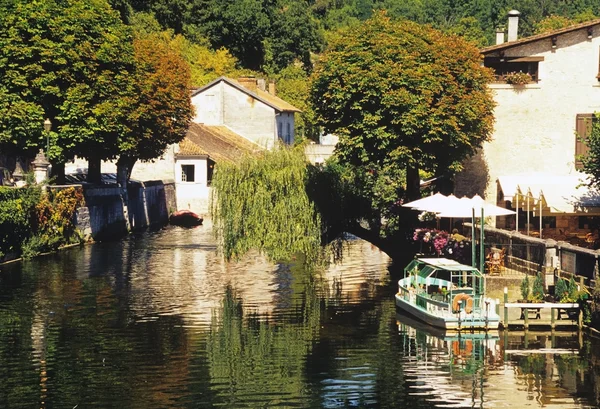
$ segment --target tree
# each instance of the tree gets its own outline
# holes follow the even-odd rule
[[[137,160],[149,161],[162,155],[168,145],[180,142],[184,138],[193,115],[193,110],[189,96],[190,82],[190,74],[189,67],[180,55],[170,49],[169,44],[157,37],[143,39],[135,39],[134,44],[136,69],[133,78],[131,94],[127,100],[127,105],[120,107],[127,115],[124,121],[127,128],[120,136],[118,142],[119,157],[117,163],[119,181],[124,188],[134,165]]]
[[[23,0],[11,0],[0,3],[0,145],[6,152],[32,156],[38,148],[46,148],[46,136],[43,131],[43,118],[50,118],[53,124],[47,155],[53,164],[53,172],[64,170],[64,162],[75,155],[86,158],[93,164],[117,155],[117,137],[124,131],[120,106],[130,85],[134,65],[130,31],[121,21],[118,13],[104,0],[85,0],[32,2]]]
[[[534,30],[536,34],[539,34],[554,30],[563,28],[575,24],[575,22],[569,18],[564,16],[555,15],[551,15],[534,24]]]
[[[403,169],[406,173],[407,198],[412,199],[419,197],[419,169],[437,173],[460,170],[462,161],[477,150],[491,136],[493,121],[493,99],[487,85],[492,79],[490,71],[482,67],[478,50],[464,39],[406,21],[393,21],[382,11],[361,26],[341,33],[332,43],[316,66],[311,91],[311,99],[318,119],[326,132],[337,134],[341,138],[336,152],[341,161],[370,174],[399,175]],[[390,183],[400,188],[404,181],[391,179]]]
[[[275,261],[289,260],[294,254],[305,255],[307,265],[312,265],[319,260],[320,231],[320,219],[307,195],[305,185],[307,181],[306,159],[302,147],[288,148],[282,146],[255,156],[249,156],[234,164],[220,163],[214,174],[212,185],[215,193],[212,195],[211,208],[214,230],[226,259],[237,259],[252,249],[257,249]]]
[[[582,162],[582,167],[578,171],[586,174],[587,178],[586,185],[595,189],[600,189],[600,119],[597,113],[591,121],[591,131],[585,140],[580,135],[576,136],[587,146],[588,150],[586,154],[578,158]]]

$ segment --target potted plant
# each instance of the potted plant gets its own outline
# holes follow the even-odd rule
[[[514,72],[508,73],[503,76],[506,83],[513,85],[524,85],[529,83],[532,82],[532,78],[530,74],[520,71],[518,72]]]
[[[528,275],[525,275],[525,276],[521,283],[520,288],[522,297],[521,302],[527,302],[529,299],[530,293],[529,280]]]
[[[533,302],[542,302],[544,299],[544,280],[541,272],[538,272],[538,273],[533,283],[533,289],[532,287],[531,297]]]

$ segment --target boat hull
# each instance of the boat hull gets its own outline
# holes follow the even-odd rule
[[[452,316],[432,313],[423,308],[416,305],[396,293],[395,298],[396,307],[399,309],[432,326],[448,330],[493,330],[498,329],[500,320],[498,315],[494,313],[486,316],[481,314],[453,314]]]
[[[192,227],[201,225],[203,222],[203,218],[199,216],[195,213],[188,210],[180,210],[175,212],[170,216],[169,220],[170,224],[185,227]]]

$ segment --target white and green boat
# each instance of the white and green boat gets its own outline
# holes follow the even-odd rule
[[[395,297],[397,307],[430,325],[448,330],[484,330],[497,329],[500,321],[497,311],[497,301],[485,297],[485,277],[478,269],[447,258],[418,258],[411,261],[404,270],[404,278],[400,279],[398,292]]]

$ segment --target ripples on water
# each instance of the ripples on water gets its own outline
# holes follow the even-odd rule
[[[226,263],[218,257],[208,224],[194,229],[169,228],[151,233],[134,234],[122,242],[93,244],[35,260],[2,266],[0,276],[0,408],[266,408],[344,408],[517,407],[572,408],[597,407],[595,342],[567,334],[548,335],[491,333],[487,338],[436,333],[405,316],[396,313],[393,301],[397,274],[386,256],[367,243],[356,239],[347,247],[342,265],[333,265],[316,277],[296,265],[274,265],[255,253],[238,262]],[[527,349],[553,347],[553,353],[529,353]]]

